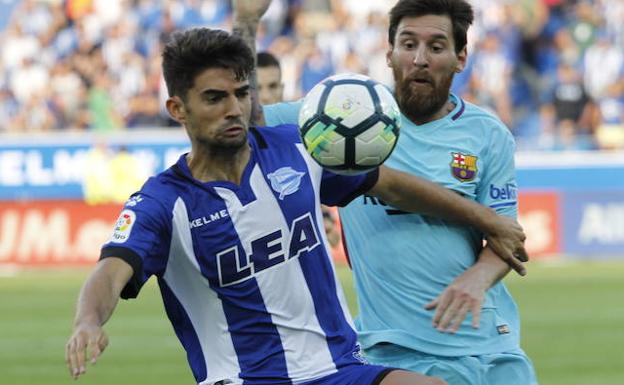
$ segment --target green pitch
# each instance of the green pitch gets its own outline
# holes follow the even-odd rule
[[[529,265],[529,276],[522,278],[511,276],[507,281],[519,304],[523,318],[523,346],[535,362],[541,385],[624,384],[624,263],[533,264]],[[0,385],[27,385],[38,384],[55,385],[72,383],[64,364],[64,345],[70,331],[76,297],[87,270],[22,272],[14,276],[0,276]],[[164,314],[155,283],[150,282],[137,300],[120,302],[116,313],[106,327],[111,340],[110,346],[95,366],[89,366],[86,375],[78,380],[79,384],[118,385],[173,385],[194,383],[182,351]],[[348,287],[346,291],[352,310],[356,307],[348,269],[340,268],[340,276]]]

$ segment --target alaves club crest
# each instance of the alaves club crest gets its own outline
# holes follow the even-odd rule
[[[270,181],[272,189],[279,194],[279,199],[283,200],[285,196],[292,194],[300,188],[301,179],[306,172],[299,172],[289,167],[283,167],[267,175]]]
[[[474,179],[476,175],[477,171],[477,158],[476,156],[453,152],[451,153],[452,159],[450,164],[451,168],[451,172],[454,177],[462,182],[470,181]]]

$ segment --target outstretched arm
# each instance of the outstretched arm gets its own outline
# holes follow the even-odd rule
[[[133,274],[133,268],[122,259],[111,257],[100,261],[85,283],[81,290],[78,301],[72,336],[69,339],[66,345],[66,360],[71,376],[75,379],[86,372],[85,362],[89,353],[91,363],[95,363],[108,344],[108,338],[102,327],[112,314],[122,290]]]
[[[487,244],[502,259],[521,275],[526,274],[525,267],[521,264],[529,259],[524,246],[524,241],[526,237],[520,225],[513,219],[497,215],[494,210],[462,197],[453,192],[426,180],[409,174],[382,166],[379,171],[379,178],[377,182],[369,192],[393,206],[402,210],[434,216],[455,221],[473,226],[486,234]]]
[[[432,320],[433,326],[440,331],[453,333],[458,330],[468,312],[472,312],[472,328],[478,328],[480,323],[480,312],[486,291],[506,275],[510,270],[509,266],[488,247],[482,250],[476,263],[460,275],[435,299],[424,307],[429,310],[436,309]]]
[[[256,59],[256,38],[257,30],[260,19],[269,7],[271,0],[233,0],[233,29],[232,33],[239,36],[245,41],[252,52],[255,61]],[[252,106],[251,125],[264,125],[264,118],[259,100],[257,86],[256,65],[249,77],[249,82],[251,90]]]

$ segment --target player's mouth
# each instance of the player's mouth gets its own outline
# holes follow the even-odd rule
[[[245,131],[244,127],[240,126],[231,126],[233,127],[229,127],[224,130],[223,131],[223,135],[227,137],[235,137],[241,135]]]
[[[431,79],[431,77],[426,74],[417,74],[409,77],[409,80],[411,84],[420,85],[428,85],[433,86],[433,79]]]
[[[421,85],[425,85],[432,86],[432,82],[428,79],[424,78],[413,78],[409,81],[413,84],[423,86]]]

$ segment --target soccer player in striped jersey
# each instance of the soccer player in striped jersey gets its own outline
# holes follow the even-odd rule
[[[339,176],[322,169],[308,156],[301,143],[296,126],[250,127],[251,103],[248,77],[254,66],[254,55],[242,39],[222,31],[199,28],[173,34],[163,53],[163,70],[170,97],[165,104],[171,116],[183,125],[191,141],[191,151],[181,156],[176,164],[146,182],[143,187],[126,202],[109,241],[103,246],[99,262],[85,283],[79,297],[73,332],[66,346],[66,358],[71,376],[76,378],[85,372],[86,360],[95,361],[109,342],[102,327],[112,314],[119,298],[134,298],[150,275],[157,277],[166,312],[185,351],[195,379],[199,385],[285,385],[295,384],[318,385],[439,385],[447,382],[412,372],[362,363],[352,321],[336,276],[322,228],[321,204],[344,205],[364,192],[404,210],[437,214],[472,224],[489,234],[503,253],[523,252],[524,233],[514,222],[497,215],[492,210],[465,199],[421,179],[383,167],[360,176]]]
[[[477,229],[425,215],[408,213],[372,196],[361,196],[340,211],[348,254],[352,265],[360,312],[356,322],[360,343],[369,362],[412,370],[441,377],[453,385],[536,385],[537,381],[532,363],[520,347],[520,320],[515,302],[500,279],[509,272],[509,267],[497,255],[490,242],[484,249],[482,235]],[[467,57],[466,38],[473,16],[472,7],[464,0],[399,0],[390,13],[387,60],[395,78],[395,95],[403,115],[401,134],[395,148],[385,165],[432,180],[449,190],[490,207],[502,215],[515,218],[517,214],[517,190],[513,155],[515,143],[507,127],[494,115],[449,93],[454,74],[463,70]],[[265,121],[270,125],[296,122],[300,102],[275,104],[264,109]],[[246,14],[254,9],[243,0],[234,1],[239,15],[236,22],[243,31],[253,30],[255,18]],[[252,32],[245,36],[249,44],[255,44]]]

